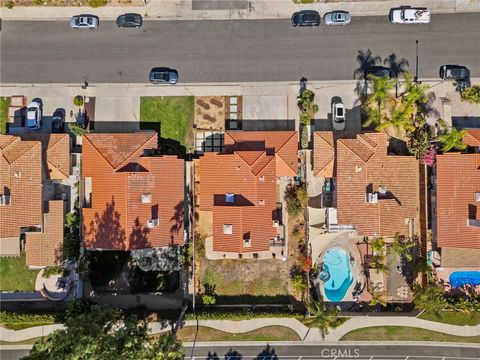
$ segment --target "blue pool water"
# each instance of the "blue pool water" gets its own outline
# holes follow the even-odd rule
[[[324,261],[323,270],[330,275],[328,279],[324,284],[324,291],[328,300],[334,302],[338,302],[342,300],[353,281],[353,278],[351,274],[349,259],[349,255],[343,250],[339,248],[331,248],[324,254]]]
[[[480,286],[480,271],[455,271],[450,274],[449,281],[450,285],[454,287],[460,287],[464,285]]]

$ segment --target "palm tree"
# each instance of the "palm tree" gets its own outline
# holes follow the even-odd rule
[[[384,292],[378,292],[374,290],[372,292],[372,298],[370,301],[369,305],[373,307],[379,304],[384,307],[387,306],[386,295],[387,294],[383,291]]]
[[[395,86],[396,80],[385,77],[377,77],[369,74],[368,79],[372,81],[372,92],[366,100],[364,107],[369,115],[369,118],[363,124],[367,126],[371,124],[378,126],[383,122],[385,116],[394,105],[395,100],[392,92]],[[373,114],[375,110],[377,114]]]
[[[375,253],[382,254],[384,253],[385,246],[385,242],[383,237],[378,237],[370,241],[370,245],[372,249]]]
[[[384,256],[377,256],[376,258],[375,256],[375,261],[369,263],[369,266],[377,271],[377,273],[382,272],[383,274],[387,274],[389,273],[389,269],[387,264],[384,263]]]
[[[409,250],[411,248],[415,245],[413,241],[409,241],[409,239],[403,236],[398,233],[396,233],[394,238],[393,247],[395,255],[398,256],[405,258],[408,262],[412,261],[413,257]]]
[[[305,306],[310,316],[305,320],[304,324],[310,327],[315,327],[319,329],[323,339],[327,335],[330,327],[338,326],[338,319],[337,317],[338,313],[337,309],[328,308],[321,297],[318,301],[311,299]]]
[[[438,138],[442,145],[442,151],[447,152],[452,149],[463,150],[467,149],[467,145],[463,142],[463,138],[467,130],[457,130],[454,126],[449,131],[441,133]]]
[[[383,122],[375,128],[379,131],[387,129],[391,127],[395,128],[398,136],[402,130],[410,133],[414,132],[416,128],[413,121],[413,116],[412,116],[415,112],[413,104],[409,103],[399,103],[392,111],[389,117],[387,115],[384,119]]]

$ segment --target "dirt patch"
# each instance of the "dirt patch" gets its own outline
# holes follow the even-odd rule
[[[228,97],[218,96],[207,96],[203,97],[195,97],[195,113],[194,122],[197,129],[214,130],[223,130],[225,127],[225,120],[227,115]]]

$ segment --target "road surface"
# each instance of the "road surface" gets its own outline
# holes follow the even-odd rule
[[[72,30],[67,21],[2,22],[1,37],[1,83],[82,83],[85,79],[92,83],[147,83],[149,70],[156,66],[168,66],[179,70],[180,82],[187,83],[284,81],[295,81],[304,76],[311,80],[349,80],[358,66],[356,59],[359,51],[371,50],[373,55],[379,55],[383,59],[391,54],[408,59],[410,71],[415,72],[415,40],[419,40],[419,78],[437,78],[440,65],[452,63],[470,67],[472,77],[480,77],[480,13],[434,15],[429,25],[391,25],[386,17],[354,17],[351,25],[340,27],[293,28],[289,20],[176,21],[145,21],[142,29],[118,29],[114,22],[101,21],[98,30]]]

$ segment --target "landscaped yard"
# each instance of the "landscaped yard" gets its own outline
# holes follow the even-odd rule
[[[0,134],[5,134],[8,120],[8,109],[10,102],[10,98],[8,97],[0,97]]]
[[[0,326],[10,329],[14,330],[18,330],[25,329],[31,327],[47,325],[63,322],[60,314],[48,313],[23,313],[0,311]]]
[[[458,342],[466,342],[475,343],[480,342],[480,336],[465,337],[446,334],[413,327],[388,326],[384,327],[373,327],[357,329],[343,336],[340,340],[343,341],[377,341],[380,339],[383,341],[435,341]]]
[[[459,326],[467,325],[474,326],[480,324],[480,312],[474,312],[471,314],[467,314],[459,312],[449,311],[442,311],[438,315],[430,313],[424,312],[418,318],[422,319],[455,325],[461,325]]]
[[[140,127],[143,129],[153,129],[159,132],[161,138],[168,139],[172,139],[177,141],[187,149],[193,149],[194,96],[173,96],[171,97],[141,97],[140,106]]]
[[[20,257],[6,258],[8,257],[0,257],[0,291],[35,291],[35,280],[39,270],[29,270],[25,261],[25,255],[23,252]]]
[[[266,327],[245,333],[233,334],[206,327],[198,327],[198,333],[196,327],[191,326],[180,329],[177,334],[180,339],[185,342],[198,341],[299,341],[301,340],[296,332],[286,327],[280,326],[272,326]]]

